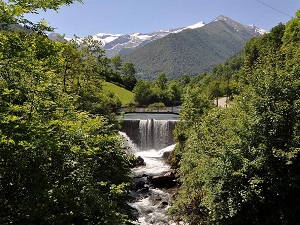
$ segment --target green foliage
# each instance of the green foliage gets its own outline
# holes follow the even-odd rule
[[[0,30],[12,26],[10,25],[21,24],[25,27],[31,30],[41,32],[48,31],[52,31],[54,28],[49,27],[44,19],[36,24],[33,23],[24,18],[24,13],[34,13],[32,14],[38,13],[38,10],[43,10],[45,11],[49,9],[55,10],[57,11],[61,6],[73,4],[71,3],[76,2],[83,2],[80,0],[50,0],[46,1],[32,0],[10,0],[8,1],[1,1],[0,4]]]
[[[133,90],[133,92],[135,95],[135,101],[139,103],[141,105],[148,105],[151,99],[152,93],[151,86],[151,82],[142,80],[139,80]]]
[[[111,58],[111,63],[114,70],[119,71],[122,69],[122,61],[120,57],[121,56],[113,56],[115,57]]]
[[[134,67],[133,63],[129,62],[126,62],[123,67],[123,72],[124,76],[135,76],[133,75],[137,72],[136,71]]]
[[[164,90],[167,88],[167,82],[168,80],[165,73],[162,73],[158,75],[155,82],[156,85],[159,89]]]
[[[196,122],[201,120],[205,112],[213,107],[212,103],[207,96],[200,94],[202,93],[201,89],[197,88],[193,89],[188,87],[182,97],[183,102],[182,107],[180,111],[180,122],[176,125],[174,133],[174,138],[177,143],[176,147],[172,153],[173,157],[172,162],[173,167],[179,167],[180,160],[184,151],[186,142],[190,135],[190,130]]]
[[[165,109],[165,104],[161,102],[157,102],[159,103],[153,103],[148,106],[148,110],[149,109],[152,111],[156,110],[158,112],[164,109]]]
[[[207,95],[211,99],[216,99],[222,96],[228,96],[229,98],[233,98],[233,96],[240,93],[242,84],[244,80],[241,76],[241,70],[243,66],[243,61],[244,57],[242,53],[238,53],[233,57],[227,60],[223,63],[213,67],[210,73],[205,73],[192,78],[189,86],[193,88],[200,87],[201,91],[203,95]]]
[[[135,78],[136,70],[132,62],[126,62],[123,67],[123,81],[124,85],[128,90],[132,91],[137,82],[137,79]]]
[[[264,60],[268,58],[268,55],[272,54],[276,55],[281,47],[283,43],[283,38],[285,31],[286,26],[280,23],[280,24],[275,27],[271,29],[270,33],[264,35],[260,38],[255,38],[250,40],[246,45],[244,50],[245,54],[244,67],[247,76],[251,76],[251,71],[256,68],[257,65],[261,64]]]
[[[269,225],[276,224],[297,224],[299,220],[300,179],[299,174],[300,163],[299,159],[300,141],[299,135],[300,131],[300,75],[298,55],[299,55],[299,44],[293,35],[291,42],[285,43],[283,36],[288,36],[295,31],[291,27],[280,24],[269,33],[258,39],[252,39],[245,48],[245,60],[243,71],[239,73],[240,85],[243,85],[243,89],[235,104],[227,109],[216,108],[212,110],[193,113],[194,107],[201,96],[197,95],[184,99],[180,125],[175,134],[179,143],[179,148],[175,149],[181,176],[182,185],[179,196],[169,212],[174,215],[186,220],[190,224],[216,224],[220,225],[247,224]],[[297,24],[300,18],[292,19],[292,24]]]
[[[184,86],[190,83],[190,78],[188,74],[183,74],[180,79],[180,83]]]
[[[120,104],[115,96],[102,92],[101,71],[105,70],[106,60],[96,43],[89,39],[85,40],[84,45],[78,50],[76,43],[63,43],[50,41],[46,36],[35,33],[29,34],[18,32],[1,31],[0,36],[0,190],[1,211],[0,224],[122,224],[129,218],[125,215],[127,196],[126,190],[130,180],[129,161],[116,134],[118,126],[116,117],[113,113]]]
[[[300,11],[298,11],[295,13],[295,17],[286,24],[286,30],[283,37],[283,40],[282,40],[284,44],[288,44],[292,42],[298,42],[300,39],[299,31],[300,27],[299,18],[300,20]]]
[[[167,79],[165,74],[161,73],[155,82],[152,82],[144,80],[139,80],[133,90],[133,92],[135,95],[135,100],[139,105],[144,106],[151,104],[156,103],[162,102],[165,106],[170,106],[179,105],[181,102],[181,97],[184,88],[182,84],[181,84],[176,80],[172,80],[171,82],[167,83]]]
[[[194,123],[193,127],[189,133],[180,162],[181,179],[183,183],[181,192],[181,196],[177,201],[171,212],[175,214],[186,215],[186,219],[192,224],[215,224],[215,218],[230,217],[229,212],[235,203],[230,203],[235,194],[230,190],[238,191],[236,187],[236,181],[231,173],[239,169],[240,162],[239,149],[244,142],[233,135],[237,132],[240,132],[240,128],[247,130],[243,127],[245,122],[250,122],[246,119],[240,122],[234,118],[241,113],[232,109],[224,110],[216,109],[205,114],[198,122]],[[236,114],[229,118],[230,111]],[[246,139],[248,133],[244,133]]]
[[[168,83],[168,101],[169,101],[171,105],[179,105],[181,102],[181,97],[185,87],[184,83],[181,83],[181,81],[178,82],[177,80],[173,80]]]
[[[192,88],[188,88],[184,94],[182,98],[183,100],[182,109],[180,113],[181,118],[186,121],[188,127],[192,125],[195,122],[199,120],[201,116],[205,111],[207,109],[211,108],[212,104],[209,100],[207,96],[201,95],[201,89],[197,88],[193,89]]]

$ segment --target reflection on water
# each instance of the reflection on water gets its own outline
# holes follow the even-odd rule
[[[124,120],[145,120],[149,119],[160,120],[179,120],[179,115],[175,114],[167,113],[126,113],[124,117]]]

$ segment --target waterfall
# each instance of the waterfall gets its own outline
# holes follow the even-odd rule
[[[171,145],[174,144],[173,135],[173,131],[175,127],[176,120],[164,120],[146,119],[141,120],[124,120],[121,131],[125,132],[130,139],[135,143],[140,150],[148,150],[153,149],[158,150]]]
[[[177,120],[155,119],[146,119],[128,119],[123,121],[122,128],[120,134],[127,139],[127,146],[131,147],[131,153],[143,158],[146,165],[133,168],[132,171],[134,178],[133,182],[134,186],[131,195],[136,201],[128,203],[138,211],[137,220],[132,224],[145,225],[151,224],[156,225],[173,225],[177,224],[166,215],[166,210],[169,208],[172,201],[172,195],[165,189],[161,189],[151,182],[155,179],[167,178],[173,175],[170,171],[170,166],[164,161],[163,156],[165,152],[170,152],[175,146],[173,138],[173,132]]]

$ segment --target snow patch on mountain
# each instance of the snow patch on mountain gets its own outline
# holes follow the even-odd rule
[[[121,34],[99,33],[93,36],[94,39],[101,41],[102,44],[107,56],[112,57],[116,55],[125,53],[129,52],[150,42],[164,37],[169,34],[174,33],[178,33],[184,30],[189,29],[194,29],[202,27],[206,24],[202,21],[192,25],[185,27],[167,30],[163,30],[142,34],[144,33]]]
[[[190,29],[196,29],[204,26],[206,24],[202,21],[200,22],[199,22],[193,25],[188,26],[187,28]]]
[[[115,34],[103,33],[99,33],[95,35],[92,37],[96,40],[100,40],[104,46],[107,43],[109,43],[115,40],[124,34]]]
[[[112,57],[116,55],[125,54],[131,52],[137,48],[141,47],[150,42],[157,40],[166,36],[170,34],[177,33],[181,32],[187,29],[196,29],[205,26],[205,23],[202,21],[195,24],[189,26],[172,29],[166,30],[161,30],[153,32],[143,34],[138,32],[130,34],[119,34],[103,33],[99,33],[93,36],[92,35],[93,39],[100,41],[102,44],[106,54],[108,57]],[[240,27],[236,22],[227,17],[220,15],[213,22],[222,20],[232,24],[235,30],[238,32]],[[244,26],[252,30],[261,35],[262,35],[267,32],[263,29],[258,28],[252,25]],[[64,38],[67,40],[69,38]]]
[[[266,32],[267,34],[267,31],[261,28],[259,28],[253,25],[244,25],[247,27],[250,29],[251,29],[256,32],[260,34],[261,35],[265,34]]]

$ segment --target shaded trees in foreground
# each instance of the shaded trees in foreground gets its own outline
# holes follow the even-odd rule
[[[118,125],[116,117],[114,113],[119,103],[115,96],[103,94],[101,87],[102,77],[101,72],[105,69],[102,63],[106,60],[100,51],[96,54],[90,53],[96,49],[91,42],[80,49],[73,43],[66,43],[54,42],[41,33],[35,33],[28,34],[17,31],[0,31],[0,206],[0,224],[124,224],[128,219],[126,211],[127,194],[126,190],[130,182],[129,161],[117,135]],[[54,2],[62,3],[65,1],[48,1],[42,8]],[[22,9],[23,0],[17,8]],[[10,10],[1,11],[1,16]],[[7,22],[14,21],[12,16]],[[1,6],[9,7],[2,2]]]

